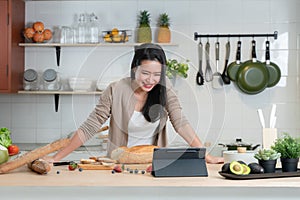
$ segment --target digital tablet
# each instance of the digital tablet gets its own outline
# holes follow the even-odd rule
[[[207,177],[208,175],[205,159],[206,148],[155,148],[153,153],[152,170],[152,175],[155,177],[189,177],[202,176]]]

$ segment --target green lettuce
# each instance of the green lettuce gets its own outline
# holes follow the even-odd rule
[[[10,135],[10,130],[7,128],[4,127],[0,129],[0,145],[1,145],[7,148],[8,146],[12,144],[12,141]]]

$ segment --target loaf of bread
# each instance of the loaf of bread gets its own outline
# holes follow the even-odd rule
[[[120,147],[114,150],[111,155],[112,157],[112,159],[116,160],[120,163],[129,164],[142,164],[151,163],[153,158],[153,154],[154,148],[158,148],[158,146],[152,145],[138,145],[140,146],[129,147],[131,148],[124,147]]]
[[[30,163],[28,163],[28,168],[35,172],[39,174],[47,174],[51,169],[51,165],[46,161],[42,159],[37,159]]]

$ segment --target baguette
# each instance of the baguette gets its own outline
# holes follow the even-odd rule
[[[13,160],[0,165],[0,174],[6,173],[13,170],[18,168],[24,165],[32,162],[47,155],[60,149],[66,146],[70,143],[71,138],[64,138],[55,141],[42,147],[37,148],[20,156]],[[110,128],[107,126],[103,126],[105,127],[101,127],[97,133],[99,133],[103,131],[107,130]]]
[[[7,162],[1,165],[0,166],[0,174],[6,173],[10,171],[18,168],[26,164],[33,162],[33,161],[60,149],[66,146],[70,143],[70,139],[68,138],[63,138],[46,145],[42,147],[37,148],[20,156],[13,160]]]

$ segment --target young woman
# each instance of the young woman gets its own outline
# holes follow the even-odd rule
[[[202,147],[203,145],[184,115],[178,99],[168,80],[166,80],[166,57],[164,51],[159,45],[148,43],[136,47],[131,66],[131,76],[110,84],[102,94],[98,103],[93,111],[88,118],[79,128],[72,137],[71,142],[72,143],[47,160],[58,161],[80,146],[97,132],[106,121],[110,118],[108,157],[114,149],[121,146],[125,146],[129,147],[139,145],[156,145],[162,147],[167,146],[166,122],[169,118],[176,132],[192,147]],[[209,163],[223,163],[223,158],[207,155],[205,160]]]

